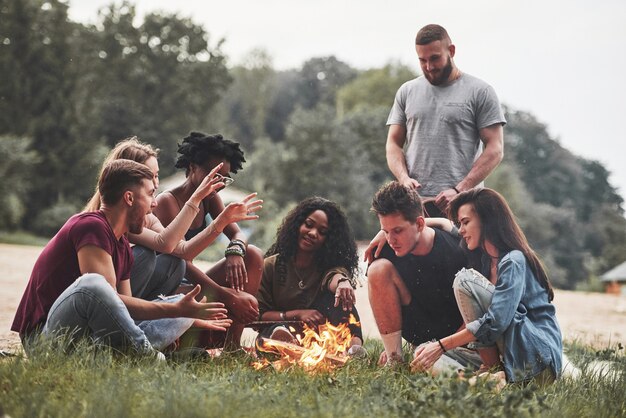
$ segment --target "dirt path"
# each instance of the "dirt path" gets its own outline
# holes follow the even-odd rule
[[[626,345],[626,298],[617,296],[594,293],[563,291],[556,291],[555,302],[559,321],[566,340],[576,340],[604,349],[609,343],[614,344],[620,342]],[[28,280],[33,265],[42,248],[38,247],[0,244],[0,349],[13,351],[19,348],[19,336],[10,330],[14,314]],[[365,285],[357,290],[357,308],[361,316],[365,336],[371,338],[379,338],[368,301],[366,282]]]

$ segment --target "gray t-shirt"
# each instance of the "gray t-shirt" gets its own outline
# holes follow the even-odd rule
[[[479,135],[480,129],[499,123],[504,125],[506,121],[497,96],[493,88],[482,80],[465,73],[456,80],[447,86],[433,86],[422,76],[404,83],[396,93],[395,100],[387,121],[387,125],[405,125],[407,132],[404,150],[409,176],[419,181],[422,187],[419,191],[421,196],[428,197],[435,196],[443,190],[456,186],[469,172],[474,162],[483,150]]]

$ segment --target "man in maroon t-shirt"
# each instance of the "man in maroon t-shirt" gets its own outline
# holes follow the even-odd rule
[[[122,348],[132,348],[143,354],[155,353],[154,345],[161,348],[174,340],[193,324],[223,331],[229,324],[222,304],[194,300],[200,291],[200,285],[186,295],[176,296],[164,303],[151,302],[132,297],[128,277],[134,259],[125,233],[141,233],[145,216],[155,207],[153,174],[146,166],[129,160],[118,160],[112,162],[103,169],[98,186],[102,199],[101,210],[72,216],[44,249],[37,260],[13,322],[12,330],[19,332],[24,344],[40,333],[47,335],[64,330],[73,332],[77,336],[90,336],[99,342]]]

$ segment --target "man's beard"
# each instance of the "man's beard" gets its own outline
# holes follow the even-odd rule
[[[139,234],[142,232],[145,220],[145,214],[140,213],[138,210],[131,210],[130,217],[129,228],[129,232],[133,234]]]
[[[427,72],[424,73],[424,75],[431,84],[435,86],[439,86],[446,83],[448,81],[449,77],[452,72],[453,67],[452,66],[451,59],[448,55],[447,64],[442,68],[438,74],[434,75],[434,78],[431,78],[431,74]]]

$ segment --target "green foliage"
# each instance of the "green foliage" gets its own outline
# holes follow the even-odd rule
[[[306,109],[311,109],[321,104],[333,107],[335,106],[337,91],[343,86],[356,77],[357,71],[333,56],[329,56],[310,59],[304,63],[300,72],[300,83],[298,87],[299,97],[299,103]]]
[[[136,15],[134,7],[125,2],[118,6],[111,6],[102,11],[98,25],[85,27],[87,42],[77,42],[82,55],[91,59],[85,65],[88,76],[84,78],[80,97],[81,109],[87,115],[80,129],[90,137],[104,139],[109,147],[127,136],[136,135],[162,149],[162,155],[172,158],[176,150],[176,141],[192,130],[208,130],[211,111],[231,80],[225,65],[226,58],[220,50],[221,40],[214,46],[209,45],[209,33],[190,19],[172,15],[151,13],[145,16],[141,25],[135,26]],[[171,173],[173,169],[170,159],[162,168],[164,176]]]
[[[253,359],[242,353],[224,355],[209,361],[193,361],[178,363],[160,363],[148,358],[123,357],[110,351],[79,344],[71,354],[64,355],[58,350],[38,349],[27,359],[20,356],[0,360],[0,402],[6,414],[13,417],[40,416],[102,417],[121,416],[129,417],[158,416],[249,416],[252,410],[257,417],[289,417],[438,416],[605,417],[624,416],[626,405],[623,394],[626,389],[626,364],[623,354],[612,349],[596,352],[582,346],[573,347],[573,354],[584,373],[578,380],[564,379],[547,388],[508,386],[498,393],[490,382],[481,382],[474,387],[454,377],[433,377],[410,373],[406,367],[392,370],[376,367],[375,362],[381,345],[367,340],[366,345],[372,355],[366,360],[351,360],[343,368],[331,373],[308,374],[299,369],[289,369],[280,373],[270,369],[254,371],[250,364]],[[593,373],[592,365],[598,360],[608,360],[615,373],[603,377]]]
[[[223,40],[212,40],[205,28],[177,14],[151,13],[139,19],[131,2],[113,4],[101,10],[96,25],[83,25],[69,21],[66,2],[58,0],[3,0],[0,7],[0,117],[0,230],[20,229],[49,235],[91,195],[103,156],[119,140],[134,134],[161,149],[161,176],[172,174],[177,141],[190,131],[219,132],[242,143],[248,162],[239,178],[247,189],[256,191],[267,202],[254,239],[266,246],[286,210],[302,198],[317,194],[339,202],[348,215],[357,239],[369,239],[378,229],[376,218],[369,213],[372,196],[379,186],[392,178],[385,160],[386,120],[395,92],[402,83],[416,76],[410,68],[394,63],[360,72],[334,57],[312,57],[298,69],[276,72],[272,67],[272,59],[266,51],[253,49],[242,64],[230,69],[221,48]],[[626,225],[622,199],[609,181],[609,173],[599,162],[577,157],[550,136],[546,126],[529,113],[507,110],[504,162],[486,182],[506,196],[530,242],[546,264],[554,285],[565,288],[593,285],[590,281],[626,258]]]
[[[66,205],[80,207],[91,193],[105,150],[123,138],[136,135],[162,149],[166,161],[161,172],[166,176],[172,169],[177,140],[193,129],[205,129],[213,107],[230,81],[219,41],[216,46],[210,46],[208,33],[189,19],[167,14],[149,14],[137,26],[134,7],[126,2],[103,9],[96,25],[85,26],[68,21],[66,2],[55,0],[6,0],[0,6],[0,111],[0,134],[32,138],[29,149],[38,157],[31,165],[33,175],[21,177],[30,190],[28,205],[23,205],[19,195],[7,195],[2,202],[11,216],[3,217],[1,228],[24,227],[42,232],[56,220],[42,220],[41,211]]]
[[[49,242],[49,238],[38,236],[28,232],[17,230],[16,231],[6,232],[0,231],[0,242],[6,244],[26,245],[43,247]]]
[[[54,236],[67,220],[73,215],[80,211],[80,208],[74,204],[64,201],[60,201],[48,208],[47,208],[40,212],[38,217],[32,223],[34,232],[43,236]]]
[[[601,164],[575,156],[550,137],[545,126],[528,113],[509,111],[507,115],[508,124],[505,129],[506,148],[504,161],[487,183],[503,193],[511,204],[531,244],[546,263],[553,283],[558,287],[572,289],[579,283],[586,283],[592,275],[599,275],[623,261],[626,256],[626,220],[623,216],[622,200],[608,180],[609,173]]]
[[[32,187],[31,183],[25,181],[34,170],[35,165],[38,160],[38,156],[36,152],[30,149],[31,141],[27,138],[23,138],[12,136],[0,136],[0,160],[2,163],[0,166],[0,198],[0,230],[11,230],[17,228],[21,223],[22,219],[26,212],[26,207],[29,196],[29,192]]]
[[[337,107],[340,115],[350,112],[359,107],[384,107],[388,113],[398,88],[405,82],[416,77],[416,74],[407,66],[400,64],[389,64],[379,69],[372,69],[362,72],[353,80],[341,88],[337,94]]]

